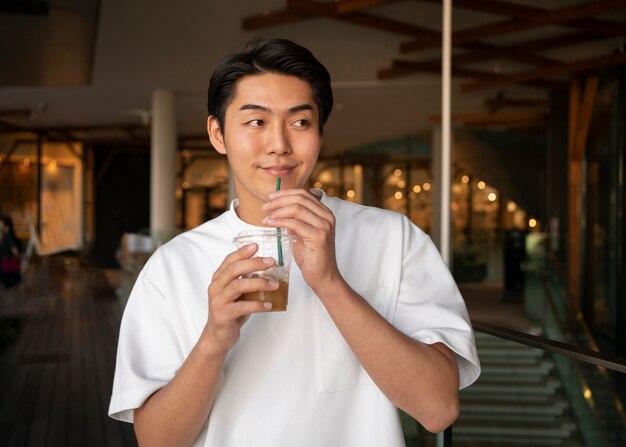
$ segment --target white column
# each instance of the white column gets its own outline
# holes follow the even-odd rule
[[[451,268],[450,219],[450,201],[451,193],[450,189],[451,153],[451,24],[452,0],[443,0],[442,44],[442,103],[441,148],[441,163],[438,172],[438,195],[440,199],[439,222],[439,237],[438,246],[441,254],[447,265]],[[437,150],[433,146],[433,151]]]
[[[441,157],[442,153],[441,140],[441,125],[438,123],[433,123],[431,131],[431,170],[433,174],[433,195],[432,193],[433,200],[432,204],[433,208],[432,237],[433,241],[441,253],[441,238],[442,230],[441,226],[442,190],[443,186],[441,172]]]
[[[163,243],[173,236],[176,229],[176,165],[177,135],[175,97],[174,92],[165,90],[155,90],[152,97],[151,149],[150,229],[151,234],[159,243]]]

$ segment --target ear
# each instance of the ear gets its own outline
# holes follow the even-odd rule
[[[210,115],[207,120],[207,130],[209,138],[211,143],[218,153],[226,154],[226,150],[224,142],[223,134],[216,116]]]

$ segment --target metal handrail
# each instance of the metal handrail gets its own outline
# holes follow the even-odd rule
[[[580,361],[613,370],[622,373],[626,373],[626,359],[620,357],[614,356],[566,343],[537,336],[481,321],[472,320],[472,324],[475,330],[491,335],[536,348],[572,359]]]

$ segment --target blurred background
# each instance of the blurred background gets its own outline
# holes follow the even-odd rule
[[[0,445],[135,445],[131,427],[106,418],[120,315],[139,270],[158,244],[225,211],[234,195],[226,159],[213,150],[206,136],[206,93],[209,77],[218,59],[256,37],[287,37],[309,48],[331,73],[336,105],[326,127],[322,152],[309,184],[333,196],[404,213],[440,244],[443,232],[450,237],[449,265],[465,298],[474,325],[484,372],[479,382],[462,393],[462,416],[445,438],[446,445],[471,446],[507,445],[625,446],[626,346],[625,230],[626,4],[623,0],[454,0],[452,7],[450,183],[442,178],[442,1],[432,0],[256,0],[170,2],[161,0],[0,0],[0,214],[10,217],[19,247],[19,282],[0,289]],[[432,445],[443,442],[403,416],[407,445]],[[450,207],[451,225],[442,228],[442,209]],[[441,202],[444,190],[450,193],[450,203]]]

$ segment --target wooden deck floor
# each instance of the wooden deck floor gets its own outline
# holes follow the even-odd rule
[[[118,331],[121,312],[113,291],[99,271],[85,269],[77,258],[60,256],[41,258],[31,265],[22,283],[16,288],[0,291],[0,446],[81,446],[100,447],[137,445],[131,424],[121,423],[108,418],[107,412],[111,391]]]

